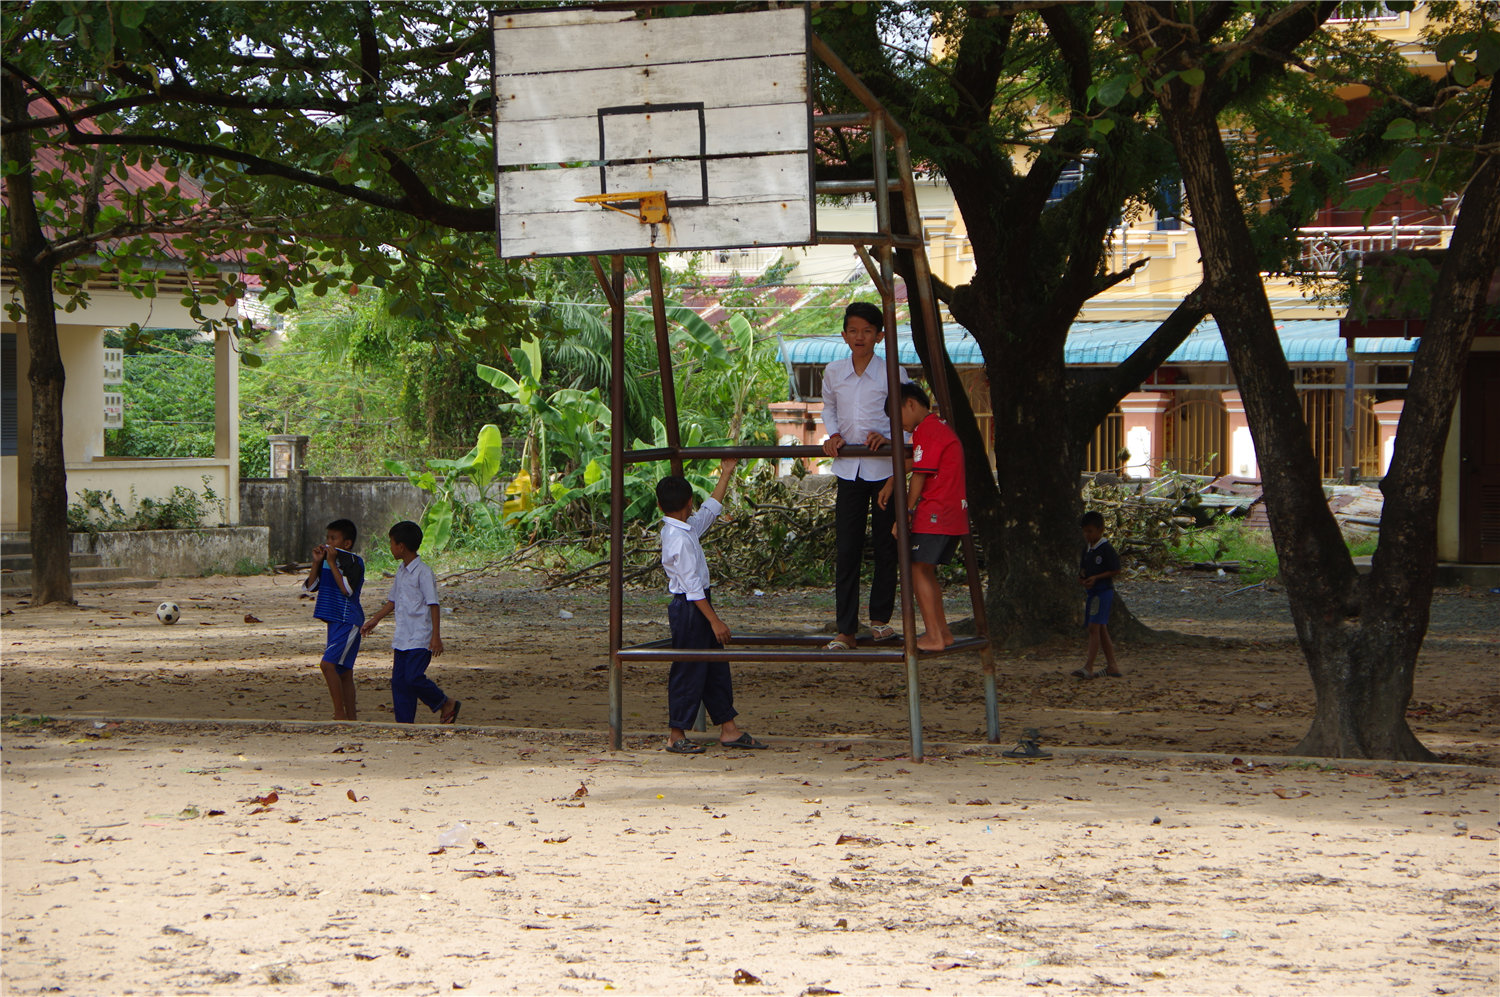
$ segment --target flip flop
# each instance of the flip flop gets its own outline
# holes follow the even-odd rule
[[[888,624],[882,624],[880,625],[872,625],[870,629],[873,641],[884,641],[896,638],[896,632],[894,628]]]
[[[699,754],[705,751],[704,747],[696,742],[686,738],[682,738],[669,744],[666,749],[669,753],[684,754]]]
[[[1022,758],[1045,759],[1052,757],[1050,753],[1041,750],[1037,742],[1033,740],[1020,740],[1015,748],[1003,751],[1001,756],[1009,758]]]
[[[822,649],[826,651],[846,651],[855,649],[853,644],[840,638],[834,638],[824,645]]]
[[[766,749],[768,745],[757,740],[747,733],[742,733],[739,738],[731,741],[720,741],[721,746],[728,748],[753,749]]]
[[[1069,674],[1073,677],[1084,680],[1093,679],[1098,677],[1103,673],[1099,672],[1091,672],[1079,667]]]
[[[440,718],[440,724],[455,724],[458,717],[461,706],[461,701],[457,700],[453,700],[452,711],[442,715]]]

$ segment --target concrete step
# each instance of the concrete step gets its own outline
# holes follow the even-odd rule
[[[30,570],[33,564],[32,554],[28,551],[24,553],[0,553],[0,571],[7,570],[17,571],[24,570]],[[84,554],[72,553],[70,559],[70,565],[73,570],[89,567],[98,567],[102,565],[102,557],[97,554]]]
[[[78,587],[91,583],[108,583],[130,577],[130,571],[124,568],[83,567],[72,570],[73,585]],[[28,570],[6,572],[0,575],[0,590],[8,592],[18,591],[23,588],[29,590],[32,582],[32,572]]]
[[[106,589],[115,590],[135,590],[156,588],[161,583],[156,579],[134,579],[79,581],[75,579],[73,585],[74,591]],[[9,582],[4,580],[11,576],[0,576],[0,592],[8,599],[25,597],[31,594],[29,582],[24,586],[12,588]]]

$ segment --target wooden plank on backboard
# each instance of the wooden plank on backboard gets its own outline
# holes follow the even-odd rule
[[[807,200],[807,154],[707,160],[709,204],[795,199]],[[576,203],[578,197],[602,194],[597,166],[506,171],[500,174],[497,188],[502,228],[512,213],[561,212],[582,211],[596,217],[604,209]],[[698,161],[676,161],[668,163],[643,164],[606,171],[608,190],[669,190],[668,211],[676,211],[670,196],[687,185],[696,199],[701,189]]]
[[[784,56],[765,59],[675,63],[656,67],[615,68],[533,76],[512,76],[497,78],[496,126],[503,128],[512,121],[584,117],[601,107],[696,102],[725,107],[743,107],[784,103],[806,104],[808,83],[805,59],[800,56]]]
[[[704,154],[712,156],[754,153],[805,152],[810,146],[807,107],[802,103],[709,109],[704,112]],[[584,117],[507,123],[497,130],[497,160],[499,166],[592,161],[598,157],[600,143],[598,115]],[[697,115],[689,112],[677,112],[652,116],[649,128],[613,128],[609,134],[608,155],[610,159],[639,159],[668,154],[662,150],[676,150],[697,139]],[[611,124],[627,124],[622,119]]]
[[[602,10],[583,7],[574,7],[532,11],[513,11],[492,14],[492,27],[497,33],[510,29],[548,27],[562,25],[579,25],[612,24],[633,19],[636,11],[625,9]]]
[[[533,23],[528,14],[510,15],[502,25],[497,17],[495,36],[495,73],[499,75],[564,72],[611,67],[647,67],[700,59],[747,58],[795,54],[805,55],[808,49],[807,12],[803,7],[780,10],[713,15],[713,32],[704,32],[704,17],[662,18],[594,23],[559,24],[547,14],[548,23]]]
[[[615,212],[536,213],[508,217],[503,227],[499,254],[505,258],[541,256],[701,250],[755,246],[788,246],[809,244],[814,240],[811,205],[805,199],[671,209],[671,223],[657,227],[657,242],[652,244],[650,226]]]

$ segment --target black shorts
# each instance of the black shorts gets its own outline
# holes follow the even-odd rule
[[[911,557],[914,562],[943,565],[949,562],[957,548],[961,537],[957,535],[921,533],[912,533],[910,537],[911,545]]]

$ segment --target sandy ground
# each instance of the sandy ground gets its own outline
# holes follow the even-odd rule
[[[446,588],[448,651],[431,672],[464,705],[461,728],[331,724],[317,659],[319,630],[290,578],[171,580],[158,589],[85,592],[79,608],[30,608],[8,600],[0,624],[3,784],[0,806],[0,986],[8,994],[439,992],[506,993],[1010,993],[1493,994],[1500,988],[1499,831],[1500,597],[1458,591],[1439,594],[1410,717],[1422,741],[1459,765],[1350,767],[1278,762],[1305,730],[1312,694],[1278,595],[1215,578],[1133,583],[1127,594],[1149,623],[1227,638],[1218,644],[1121,647],[1126,679],[1081,683],[1065,675],[1079,661],[1076,642],[1000,658],[1003,733],[1039,725],[1054,759],[1013,763],[982,744],[982,689],[975,661],[945,659],[922,668],[927,761],[907,760],[904,677],[885,665],[744,665],[736,670],[741,721],[774,749],[683,758],[659,750],[663,676],[653,667],[626,673],[627,751],[605,749],[604,593],[525,591],[525,577]],[[725,594],[719,611],[740,629],[823,630],[832,611],[826,593]],[[363,718],[389,719],[385,645],[376,634],[358,667]],[[660,595],[629,593],[627,640],[663,636]],[[1109,757],[1118,750],[1225,751],[1221,759]],[[182,622],[163,628],[150,615],[163,597],[182,604]]]
[[[1011,763],[976,747],[913,764],[869,743],[789,742],[770,751],[678,758],[640,742],[609,756],[596,736],[342,727],[282,732],[249,726],[9,724],[4,736],[4,992],[20,994],[436,992],[511,993],[823,993],[1494,994],[1498,985],[1496,784],[1482,773],[1077,759]]]
[[[151,590],[84,591],[80,607],[18,607],[0,619],[0,696],[5,714],[324,720],[332,716],[318,664],[323,630],[299,594],[300,578],[276,577],[172,579]],[[1280,592],[1238,591],[1238,581],[1197,575],[1121,585],[1137,612],[1151,625],[1222,638],[1216,645],[1157,644],[1119,647],[1126,679],[1079,682],[1067,674],[1082,661],[1083,639],[999,656],[1001,732],[1012,743],[1023,728],[1039,727],[1046,743],[1187,751],[1290,753],[1306,731],[1312,707],[1311,684]],[[428,673],[463,704],[462,720],[470,724],[602,730],[607,726],[607,595],[599,590],[537,592],[530,576],[516,575],[444,588],[446,652]],[[1425,744],[1449,761],[1500,765],[1500,595],[1452,589],[1435,597],[1432,628],[1418,667],[1410,722]],[[743,726],[766,736],[908,736],[905,669],[882,664],[812,664],[742,664],[736,668],[736,698]],[[921,672],[924,729],[929,739],[984,740],[983,686],[977,659],[954,656],[924,663]],[[831,627],[832,595],[817,590],[757,596],[723,588],[715,597],[732,630],[825,632]],[[626,733],[657,732],[665,720],[665,666],[628,666],[624,680]],[[368,638],[356,671],[363,720],[389,720],[389,628]],[[655,591],[628,591],[624,623],[627,643],[666,637],[665,597]],[[152,614],[161,599],[177,600],[184,614],[178,625],[161,627]],[[365,601],[372,612],[383,584],[373,579]],[[950,597],[949,617],[967,616],[967,606]],[[422,723],[437,718],[419,709]]]

